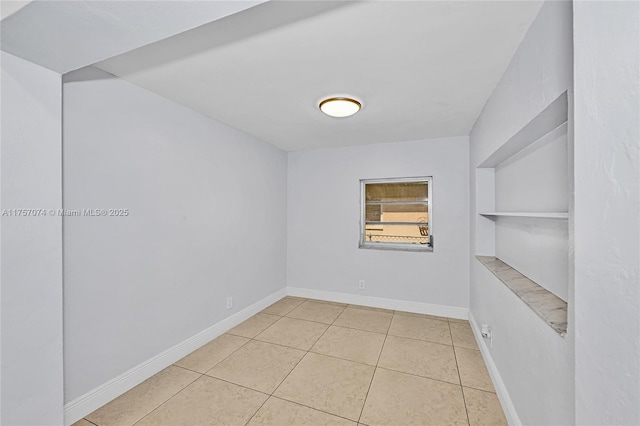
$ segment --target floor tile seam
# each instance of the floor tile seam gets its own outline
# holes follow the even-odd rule
[[[250,339],[252,339],[252,337],[242,336],[244,335],[236,334],[232,333],[231,330],[230,330],[225,333],[231,335],[235,337],[240,337]],[[263,329],[261,332],[264,331]]]
[[[448,321],[450,326],[455,325],[462,325],[470,327],[470,323],[469,322],[463,323],[458,321],[454,321],[450,320],[451,321]]]
[[[456,345],[454,344],[453,346],[454,348],[465,349],[473,350],[479,352],[480,352],[480,349],[478,348],[472,348],[464,346]]]
[[[408,316],[416,317],[421,318],[428,319],[445,322],[448,322],[449,318],[447,317],[439,317],[434,315],[424,314],[414,313],[403,311],[394,310],[394,314]]]
[[[296,364],[276,387],[271,394],[273,397],[277,391],[298,366],[302,361],[304,359],[307,357],[313,347],[324,335],[331,326],[330,324],[323,332],[315,341],[309,348]]]
[[[386,334],[393,337],[409,339],[416,341],[425,342],[439,345],[443,346],[454,347],[454,345],[452,344],[443,343],[437,342],[430,340],[421,339],[417,338],[402,336],[401,336],[394,334],[388,333]]]
[[[347,303],[337,302],[326,300],[310,298],[307,298],[306,301],[310,301],[314,302],[327,304],[331,304],[335,306],[346,307],[350,305]]]
[[[256,315],[261,313],[263,314],[275,316],[282,317],[284,316],[276,313],[272,313],[266,312],[264,311],[270,307],[268,307],[263,310],[257,313]],[[252,317],[247,318],[249,319]]]
[[[362,305],[360,305],[348,304],[347,307],[350,307],[355,309],[368,310],[376,312],[385,313],[390,313],[392,314],[396,311],[383,308],[379,308]]]
[[[313,348],[307,352],[311,353],[315,355],[319,355],[328,357],[340,360],[345,361],[351,362],[366,366],[373,367],[375,368],[377,366],[374,364],[368,364],[360,361],[356,361],[349,359],[343,358],[338,356],[312,351]]]
[[[454,346],[454,352],[456,352],[455,349],[470,350],[478,353],[478,355],[482,357],[482,354],[480,350],[479,349],[475,349],[458,346]],[[485,361],[484,363],[484,358],[482,358],[482,364],[486,366]]]
[[[455,350],[455,344],[454,346],[454,360],[456,364],[456,369],[461,386],[461,393],[462,395],[465,412],[467,419],[467,423],[470,424],[470,419],[467,406],[466,399],[462,385],[462,379]],[[451,328],[451,324],[452,323],[448,322],[450,332],[453,343],[453,334]]]
[[[287,374],[278,384],[272,393],[267,393],[263,391],[258,390],[224,379],[217,377],[212,376],[206,373],[212,370],[215,366],[208,370],[204,373],[202,375],[220,380],[243,387],[248,389],[267,394],[270,396],[273,396],[273,394],[286,379],[297,366],[301,361],[309,352],[309,350],[306,350],[271,342],[264,341],[253,338],[246,343],[247,344],[252,341],[269,344],[281,347],[287,349],[293,349],[304,353],[297,362],[294,366]],[[216,366],[221,362],[221,360]]]
[[[267,394],[271,396],[275,391],[295,368],[300,362],[309,352],[309,350],[306,350],[275,343],[263,341],[255,339],[249,340],[261,343],[269,344],[283,348],[288,349],[292,349],[304,353],[296,363],[292,369],[290,370],[282,381],[280,381],[272,393],[268,393],[239,384],[228,380],[213,376],[208,374],[215,366],[210,369],[205,373],[201,373],[204,375],[231,383],[240,386],[247,387],[248,389],[255,390],[259,392]]]
[[[284,397],[275,395],[271,395],[271,397],[278,399],[301,406],[307,408],[326,414],[343,419],[347,420],[347,421],[359,423],[356,421],[348,418],[337,414],[314,407],[295,401],[287,399]]]
[[[294,307],[293,308],[282,315],[282,317],[285,317],[299,306],[300,306],[300,304]],[[301,304],[304,303],[303,301]]]
[[[347,309],[348,305],[346,305],[341,308],[343,308],[340,312],[334,319],[331,324],[332,326],[337,320],[344,312]]]
[[[330,305],[338,307],[345,308],[349,306],[349,304],[345,304],[340,302],[337,302],[323,301],[315,299],[308,299],[308,301],[319,303],[327,305]]]
[[[273,314],[271,315],[276,315],[284,317],[294,310],[302,304],[309,299],[304,299],[299,303],[286,312],[282,315],[277,314]],[[278,301],[274,302],[274,304],[279,302],[279,301],[283,300],[288,296],[286,296],[283,298],[278,300]],[[267,308],[264,309],[268,309],[268,306]],[[272,305],[269,306],[272,306],[273,304]]]
[[[257,339],[258,335],[257,337],[250,340],[257,342],[270,344],[286,348],[298,350],[299,351],[307,352],[311,349],[302,349],[298,347],[288,346],[284,344],[280,343],[277,343],[269,341]]]
[[[257,409],[251,416],[244,425],[245,426],[247,426],[255,416],[269,400],[271,397],[271,395],[269,395],[261,405]]]
[[[459,345],[455,343],[454,334],[452,330],[452,327],[450,322],[449,324],[450,332],[453,344],[454,347],[458,347],[476,350],[480,350],[476,342],[476,347],[470,347]],[[470,331],[472,337],[475,343],[475,336],[474,336],[472,331]]]
[[[186,367],[174,364],[171,365],[185,370],[196,373],[200,375],[204,375],[205,373],[200,372]]]
[[[226,356],[211,367],[208,371],[210,370],[234,354],[239,350],[248,344],[252,339],[246,338],[246,337],[244,338],[248,340],[245,342],[240,346],[234,350]],[[202,373],[205,374],[207,373]]]
[[[220,377],[209,374],[203,374],[203,376],[207,376],[209,378],[220,380],[226,382],[230,384],[236,385],[247,389],[271,396],[275,390],[281,384],[284,379],[282,381],[278,382],[276,388],[271,392],[269,392],[251,387],[247,385],[236,382],[234,379]],[[286,374],[288,375],[290,373],[290,372]]]
[[[451,334],[451,328],[448,321],[446,321],[447,327],[449,330],[449,339],[451,340],[451,344],[447,343],[445,343],[435,342],[431,340],[421,339],[417,339],[414,337],[397,336],[397,335],[390,333],[391,329],[391,325],[393,325],[393,321],[395,318],[396,314],[394,313],[393,317],[391,319],[391,323],[389,324],[389,328],[386,333],[392,336],[398,337],[402,337],[406,339],[419,340],[426,342],[436,343],[440,345],[453,346],[453,337]],[[427,319],[433,319],[431,318],[424,318]],[[401,316],[403,315],[401,314],[397,314]],[[409,315],[404,315],[407,316]]]
[[[486,393],[492,394],[497,396],[497,392],[493,391],[490,391],[483,389],[476,388],[471,386],[466,386],[464,385],[461,387],[474,390],[479,391]]]
[[[232,332],[233,328],[226,332],[225,333],[233,336],[245,338],[250,339],[252,339],[263,332],[277,322],[284,317],[280,317],[272,323],[268,325],[263,329],[258,332],[255,336],[251,337],[249,337],[245,335],[235,334]],[[254,317],[250,317],[250,318],[246,320],[239,324],[235,328],[241,325],[245,322],[249,320]],[[269,315],[271,314],[266,314]]]
[[[347,304],[346,306],[342,306],[342,309],[334,319],[330,324],[329,322],[329,326],[333,325],[335,322],[348,306]],[[306,319],[286,316],[287,318],[296,319],[312,322],[320,323],[325,325],[328,323]],[[292,312],[291,310],[287,315]],[[313,302],[313,299],[309,299],[307,300],[312,300]],[[339,306],[337,305],[332,305],[335,306]],[[321,303],[323,302],[318,302]]]
[[[456,361],[456,365],[458,365],[458,359],[457,361],[458,356],[454,346],[454,353]],[[493,383],[493,381],[489,375],[489,379],[495,394],[495,387]],[[487,368],[483,358],[481,354],[480,353],[482,365],[486,368]],[[472,386],[464,386],[472,389],[483,390],[483,389],[476,388]],[[462,378],[461,376],[459,367],[458,366],[459,377],[460,375],[461,385],[462,383]],[[466,348],[461,348],[464,349],[468,349]],[[493,392],[491,391],[486,391],[489,392]],[[487,373],[488,375],[488,370]]]
[[[132,424],[132,426],[136,425],[156,411],[161,407],[163,406],[169,401],[175,397],[186,389],[198,380],[202,378],[203,374],[199,373],[200,375],[190,382],[185,386],[179,390],[174,394],[157,406],[152,410],[136,421]],[[188,370],[191,371],[193,370]]]
[[[81,419],[79,420],[84,420],[89,423],[96,426],[100,426],[96,423],[91,421],[84,417]]]
[[[393,322],[393,320],[396,314],[395,315],[395,310],[391,318],[391,321],[389,323],[385,334],[388,335],[392,324]]]
[[[252,391],[268,396],[271,396],[271,394],[267,392],[249,387],[249,386],[244,385],[228,380],[230,379],[225,379],[208,375],[209,374],[204,374],[202,375],[208,377],[206,378],[217,380],[246,389]]]
[[[306,319],[291,317],[285,315],[281,317],[289,319],[302,321],[311,322],[318,324],[328,325],[332,325],[334,323],[325,323],[323,322]],[[271,324],[273,325],[279,321],[279,320]]]
[[[412,373],[407,373],[409,372],[394,369],[389,367],[378,366],[375,368],[377,368],[389,371],[401,373],[407,375],[408,375],[419,378],[427,379],[450,385],[461,387],[462,387],[462,383],[455,383],[449,382],[445,380],[434,378],[435,377],[424,376]]]
[[[296,300],[300,300],[304,301],[308,300],[312,300],[314,299],[310,299],[302,297],[286,295],[282,299],[278,299],[281,300],[285,299]]]
[[[480,388],[468,385],[462,385],[462,387],[474,390],[481,391],[497,395],[497,394],[494,389],[494,391],[492,391]],[[492,383],[492,387],[493,389],[493,385]]]
[[[305,321],[317,323],[327,325],[332,325],[335,321],[334,319],[331,323],[325,322],[312,320],[304,318],[300,318],[296,317],[286,316],[286,318],[292,319]]]
[[[277,391],[282,385],[286,380],[298,366],[303,359],[309,354],[309,351],[306,351],[306,352],[298,361],[294,366],[280,382],[275,388],[270,395],[270,396],[274,396]]]
[[[312,351],[311,350],[333,325],[333,324],[346,308],[346,305],[342,310],[336,317],[331,324],[329,324],[325,330],[323,332],[313,343],[307,351],[308,352]]]
[[[339,324],[335,324],[335,321],[333,325],[332,323],[331,326],[332,326],[349,329],[352,330],[360,331],[377,334],[383,335],[387,335],[386,334],[385,332],[380,332],[368,330],[363,330],[365,329],[358,328],[351,326],[352,327],[348,326]]]
[[[364,400],[363,405],[360,411],[360,414],[358,418],[358,423],[360,423],[368,397],[378,366],[387,338],[388,335],[385,334],[385,338],[383,342],[383,344],[379,352],[374,369],[374,371],[369,384]],[[390,323],[389,326],[390,328]]]

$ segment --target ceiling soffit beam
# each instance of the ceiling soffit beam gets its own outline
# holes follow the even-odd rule
[[[3,19],[0,28],[1,50],[62,74],[135,49],[239,12],[265,2],[267,0],[236,0],[232,1],[114,1],[33,1]]]

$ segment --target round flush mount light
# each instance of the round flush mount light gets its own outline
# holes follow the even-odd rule
[[[332,117],[341,118],[350,116],[358,112],[361,108],[361,103],[354,99],[346,97],[331,97],[320,102],[319,107],[322,112]]]

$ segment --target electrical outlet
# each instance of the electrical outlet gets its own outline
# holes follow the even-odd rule
[[[227,297],[226,306],[227,309],[231,309],[233,305],[232,298],[233,297]]]
[[[482,337],[489,340],[489,346],[492,347],[492,330],[490,325],[488,324],[482,324],[481,327],[481,333]]]
[[[365,288],[365,280],[359,280],[359,288],[360,290],[364,290]]]

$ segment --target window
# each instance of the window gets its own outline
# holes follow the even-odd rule
[[[431,217],[432,177],[413,178],[373,179],[361,180],[361,197],[360,248],[368,248],[419,251],[433,251],[432,222]]]

